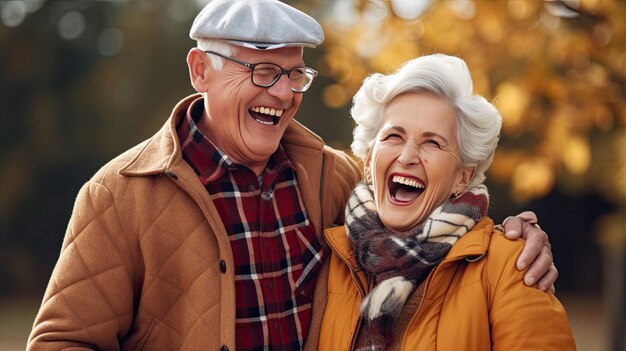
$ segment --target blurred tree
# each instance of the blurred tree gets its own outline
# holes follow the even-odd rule
[[[146,138],[160,128],[179,97],[191,93],[185,62],[186,52],[193,42],[186,35],[197,5],[191,2],[172,3],[167,1],[17,1],[0,1],[0,112],[0,270],[0,294],[27,293],[41,294],[58,254],[73,202],[79,187],[103,164],[117,154]]]
[[[62,233],[57,230],[66,224],[78,179],[85,179],[89,168],[93,169],[97,152],[90,144],[91,138],[97,134],[83,126],[99,122],[97,116],[86,123],[80,118],[83,113],[89,114],[89,110],[79,112],[69,93],[94,67],[98,59],[97,53],[85,44],[94,39],[94,31],[113,8],[103,2],[90,4],[61,2],[40,7],[28,14],[26,2],[2,2],[0,8],[3,24],[10,28],[0,27],[1,64],[0,107],[2,114],[0,121],[0,223],[2,244],[0,250],[0,293],[6,293],[9,289],[24,292],[30,291],[49,274],[50,263],[56,258]],[[18,11],[22,4],[24,12]]]
[[[335,79],[336,83],[324,88],[323,99],[328,106],[342,108],[348,104],[365,76],[373,72],[389,72],[411,57],[436,52],[458,55],[466,60],[473,74],[476,92],[494,100],[504,119],[503,138],[490,173],[492,180],[509,184],[513,199],[521,203],[544,196],[558,183],[565,192],[577,194],[595,189],[619,205],[626,199],[624,155],[609,168],[598,169],[593,145],[607,139],[614,140],[605,146],[619,149],[626,144],[611,132],[626,127],[626,109],[624,85],[626,74],[626,2],[609,0],[527,1],[518,0],[500,1],[481,0],[431,1],[370,1],[338,0],[324,4],[329,8],[323,19],[327,35],[326,53],[319,65],[322,73]],[[615,167],[622,172],[611,172]],[[597,177],[599,171],[605,177]]]

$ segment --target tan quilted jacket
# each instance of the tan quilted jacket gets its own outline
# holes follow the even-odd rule
[[[183,117],[189,104],[199,95],[193,95],[179,102],[165,125],[155,136],[117,157],[102,168],[80,190],[67,230],[59,259],[54,270],[28,342],[28,350],[55,350],[67,348],[111,350],[235,350],[234,320],[235,310],[233,259],[226,232],[208,194],[192,169],[183,159],[175,128],[177,120]],[[286,130],[282,143],[296,169],[300,189],[307,211],[320,236],[322,228],[342,220],[344,205],[351,190],[360,177],[357,166],[344,154],[325,146],[320,138],[295,121]],[[321,322],[326,300],[326,284],[317,284],[313,309],[313,319],[305,350],[316,350]],[[327,270],[326,265],[320,276],[325,282]]]

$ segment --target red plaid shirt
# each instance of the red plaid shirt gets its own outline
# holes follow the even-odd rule
[[[196,127],[203,114],[203,98],[192,103],[178,130],[185,160],[193,167],[206,188],[218,211],[229,237],[235,265],[236,309],[236,350],[296,350],[301,349],[308,332],[311,314],[311,305],[316,273],[321,266],[323,251],[312,224],[309,220],[299,190],[294,167],[281,147],[271,156],[263,174],[259,177],[246,166],[234,163],[208,140]]]

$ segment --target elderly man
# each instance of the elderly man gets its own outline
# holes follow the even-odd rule
[[[316,349],[326,296],[324,244],[319,237],[323,228],[342,221],[347,196],[362,174],[348,156],[324,145],[321,139],[293,119],[305,93],[318,73],[302,61],[303,47],[314,47],[324,41],[321,27],[312,17],[276,0],[214,0],[196,17],[189,35],[198,42],[186,57],[191,81],[197,93],[180,101],[159,133],[109,162],[84,185],[78,196],[59,257],[27,345],[30,350],[73,348],[124,350],[281,350]],[[533,225],[533,213],[528,222],[523,215],[507,222],[508,235],[528,237],[527,250],[521,260],[534,261],[530,273],[548,287],[557,279],[545,233]]]

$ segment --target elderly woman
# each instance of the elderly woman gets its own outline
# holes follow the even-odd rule
[[[357,124],[354,134],[353,152],[364,161],[366,180],[355,188],[346,209],[346,226],[328,229],[324,234],[332,250],[328,283],[328,300],[322,325],[320,350],[569,350],[575,350],[573,336],[563,307],[554,295],[522,284],[524,272],[515,269],[515,259],[523,248],[523,241],[510,241],[494,229],[494,223],[487,215],[489,195],[483,182],[499,138],[501,118],[495,107],[480,96],[473,95],[473,86],[469,72],[463,60],[445,55],[430,55],[409,61],[395,73],[387,76],[376,74],[367,78],[355,98],[351,113]]]

